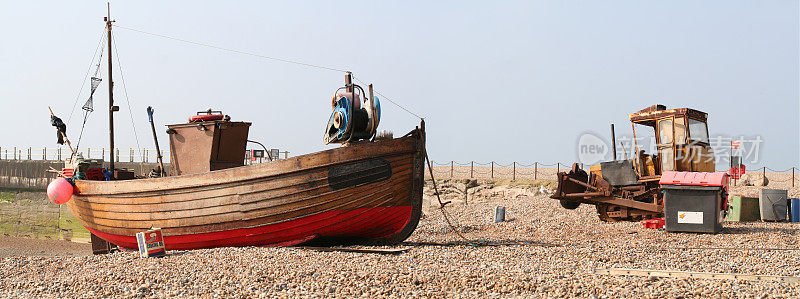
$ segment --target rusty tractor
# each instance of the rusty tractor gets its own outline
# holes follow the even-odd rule
[[[581,204],[590,204],[595,205],[600,219],[607,222],[626,221],[635,221],[663,217],[663,195],[658,182],[663,171],[715,172],[714,154],[710,146],[706,113],[689,108],[669,109],[662,105],[655,105],[629,115],[633,132],[633,156],[629,159],[626,151],[624,160],[617,160],[616,142],[612,126],[612,144],[614,160],[590,166],[589,173],[581,169],[576,162],[569,171],[557,173],[558,187],[552,198],[559,200],[563,208],[575,209]],[[646,154],[644,150],[640,151],[636,142],[636,125],[653,128],[656,146],[652,147],[656,152],[652,154]]]

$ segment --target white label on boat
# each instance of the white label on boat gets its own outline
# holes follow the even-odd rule
[[[683,211],[679,211],[677,212],[678,218],[678,223],[703,224],[703,212],[693,212]]]

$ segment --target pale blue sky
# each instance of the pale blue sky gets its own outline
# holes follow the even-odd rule
[[[797,165],[800,155],[799,1],[305,1],[114,1],[111,12],[119,25],[265,55],[352,70],[358,78],[374,83],[376,89],[428,119],[428,149],[433,160],[480,161],[565,162],[576,161],[576,140],[582,132],[593,131],[607,137],[609,123],[616,123],[618,135],[631,134],[627,114],[656,103],[674,107],[692,107],[709,113],[711,135],[759,137],[763,140],[758,164],[778,169]],[[344,82],[342,74],[204,48],[119,29],[114,32],[141,147],[153,148],[144,107],[155,106],[161,142],[167,144],[163,124],[183,121],[192,113],[209,108],[221,109],[237,120],[252,121],[251,138],[298,155],[332,147],[322,145],[322,132],[328,118],[330,94]],[[48,104],[66,121],[93,52],[104,30],[105,1],[0,1],[0,101],[6,109],[0,146],[54,146],[54,129],[48,125]],[[84,146],[107,147],[106,86],[104,81],[95,95],[97,111],[90,116]],[[116,73],[118,144],[122,148],[136,147],[120,78]],[[412,116],[384,101],[381,127],[402,135],[418,123]],[[76,114],[68,130],[77,137],[79,122]],[[86,100],[85,90],[77,106]]]

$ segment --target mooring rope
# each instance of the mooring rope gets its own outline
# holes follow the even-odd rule
[[[467,243],[472,246],[476,247],[482,245],[486,243],[485,241],[472,241],[467,238],[461,233],[457,229],[452,223],[448,214],[445,208],[445,204],[441,200],[436,182],[434,177],[430,160],[428,156],[427,151],[425,151],[425,158],[428,165],[429,172],[436,196],[438,201],[440,205],[440,210],[442,214],[450,229],[459,237]]]

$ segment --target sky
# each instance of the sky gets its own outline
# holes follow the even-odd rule
[[[119,26],[261,55],[352,71],[357,78],[374,85],[377,91],[426,119],[430,159],[435,161],[521,163],[567,163],[578,160],[578,139],[586,132],[610,140],[609,124],[615,124],[618,139],[632,134],[628,114],[658,103],[670,108],[691,107],[708,113],[710,135],[756,142],[758,150],[747,164],[784,170],[800,163],[800,8],[795,1],[234,1],[111,1],[111,15]],[[119,60],[114,61],[115,99],[121,110],[115,116],[118,148],[154,148],[145,107],[154,106],[159,141],[165,149],[168,141],[164,125],[185,122],[188,116],[210,108],[223,111],[234,119],[253,122],[249,138],[296,155],[334,148],[322,143],[322,134],[330,114],[330,97],[345,82],[341,72],[286,63],[179,42],[117,27],[113,32]],[[80,131],[81,107],[88,97],[87,70],[104,31],[105,1],[0,1],[0,102],[6,107],[0,147],[56,147],[54,127],[50,127],[48,107],[69,123],[68,132],[73,141]],[[107,80],[103,81],[94,96],[96,111],[89,115],[81,147],[107,147]],[[420,125],[417,118],[384,100],[381,128],[400,136]],[[106,80],[105,61],[99,75]]]

